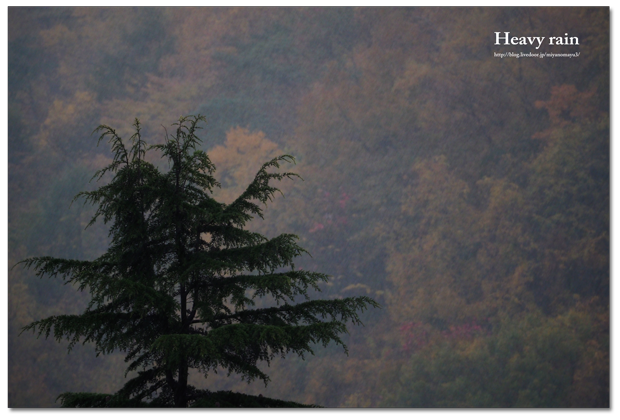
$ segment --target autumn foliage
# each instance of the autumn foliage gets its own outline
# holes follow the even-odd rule
[[[99,8],[9,9],[9,265],[35,254],[94,260],[108,247],[105,230],[85,229],[93,209],[65,205],[67,198],[86,188],[87,175],[110,162],[111,156],[96,148],[90,130],[103,122],[130,133],[128,115],[140,118],[149,139],[161,135],[159,124],[191,113],[207,115],[204,147],[223,176],[221,201],[231,200],[268,155],[293,154],[304,182],[281,184],[286,199],[268,204],[266,221],[249,226],[267,237],[283,231],[300,232],[300,244],[314,256],[299,261],[299,268],[331,274],[325,293],[332,299],[368,294],[385,309],[361,318],[366,327],[347,336],[348,358],[332,347],[317,349],[315,359],[273,361],[270,387],[243,384],[238,377],[212,376],[197,385],[325,406],[454,407],[609,407],[609,203],[609,8],[165,8],[131,9]],[[104,393],[119,387],[112,373],[122,371],[122,357],[99,361],[88,347],[77,347],[70,358],[50,344],[16,336],[21,326],[50,314],[78,312],[87,302],[64,291],[58,283],[38,280],[26,272],[14,269],[9,275],[9,405],[14,406],[51,406],[56,394],[72,388]],[[554,52],[582,52],[578,58],[498,59],[492,52],[530,52],[527,46],[493,46],[493,32],[498,28],[545,37],[563,35],[567,28],[579,37],[580,46],[556,46]],[[78,358],[82,374],[72,369]]]

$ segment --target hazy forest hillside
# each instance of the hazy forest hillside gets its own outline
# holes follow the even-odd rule
[[[339,347],[317,348],[314,358],[277,360],[268,371],[273,382],[246,384],[224,373],[194,380],[213,390],[226,389],[330,407],[609,407],[609,8],[199,8],[9,8],[9,267],[25,257],[47,255],[80,259],[94,259],[106,249],[108,237],[103,223],[84,230],[93,209],[70,203],[76,193],[93,187],[89,177],[112,160],[107,145],[97,148],[93,128],[102,123],[117,128],[122,137],[129,137],[134,117],[141,119],[144,137],[151,145],[163,141],[164,128],[183,115],[202,113],[209,120],[201,136],[224,187],[218,194],[225,202],[248,183],[264,161],[286,152],[299,161],[294,168],[305,180],[280,184],[285,194],[268,207],[265,221],[254,221],[252,227],[269,236],[284,232],[296,233],[313,256],[297,264],[333,276],[323,297],[369,295],[384,307],[364,314],[365,327],[351,328],[348,358]],[[78,346],[68,355],[65,345],[19,333],[21,327],[42,317],[79,311],[87,298],[59,280],[42,280],[19,267],[9,272],[9,407],[51,407],[57,394],[67,391],[113,392],[123,383],[123,355],[96,358],[92,346]],[[550,52],[580,52],[579,58],[495,58],[493,52],[537,52],[530,46],[493,46],[497,29],[524,36],[578,36],[580,46],[540,47]]]

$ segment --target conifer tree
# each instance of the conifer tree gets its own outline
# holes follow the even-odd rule
[[[218,369],[240,374],[243,379],[270,381],[258,364],[292,353],[302,356],[313,353],[312,344],[336,342],[348,351],[340,335],[347,332],[346,323],[361,324],[357,312],[379,305],[368,297],[321,300],[310,300],[308,293],[329,279],[327,275],[294,268],[294,259],[307,252],[297,244],[297,235],[285,234],[269,239],[244,227],[254,217],[263,217],[263,205],[279,191],[271,182],[299,176],[290,172],[270,172],[284,162],[295,163],[291,155],[279,156],[263,165],[245,191],[233,202],[227,205],[214,200],[212,193],[219,185],[214,176],[215,168],[206,153],[198,149],[201,141],[196,134],[203,116],[180,117],[172,134],[166,133],[165,143],[149,147],[141,137],[139,120],[135,120],[135,133],[127,145],[110,126],[101,125],[95,131],[100,133],[99,142],[107,138],[114,154],[112,163],[95,174],[94,179],[101,180],[106,173],[113,175],[111,182],[97,189],[75,196],[95,205],[96,211],[89,225],[101,218],[110,226],[111,243],[108,250],[93,262],[45,257],[28,258],[21,263],[35,269],[38,276],[59,277],[90,293],[91,299],[85,311],[78,315],[58,315],[31,323],[22,330],[69,340],[69,350],[79,342],[95,344],[97,355],[119,350],[126,353],[127,373],[135,372],[116,394],[64,393],[58,397],[64,407],[127,407],[136,406],[169,407],[208,406],[218,399],[217,405],[230,405],[231,394],[196,389],[188,384],[189,369],[193,368],[205,375]],[[168,160],[170,168],[166,173],[144,159],[147,150],[155,150]],[[271,296],[274,306],[257,305],[264,296]],[[261,406],[247,395],[245,404]],[[273,407],[287,403],[270,400]]]

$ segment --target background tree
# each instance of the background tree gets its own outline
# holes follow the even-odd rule
[[[165,174],[144,159],[148,148],[141,135],[139,120],[135,122],[135,133],[128,148],[112,127],[99,125],[100,141],[108,137],[115,156],[111,164],[94,174],[97,179],[113,173],[111,182],[93,191],[77,194],[98,208],[90,224],[101,218],[110,225],[111,245],[105,253],[93,261],[86,261],[47,257],[30,258],[21,262],[27,267],[34,267],[38,276],[58,276],[92,294],[87,308],[81,315],[60,315],[33,322],[22,329],[69,340],[69,350],[80,341],[94,343],[98,354],[120,350],[126,353],[127,372],[137,372],[116,394],[64,393],[59,396],[64,407],[125,406],[165,406],[186,407],[189,403],[208,404],[209,391],[196,389],[188,384],[189,368],[197,369],[206,376],[221,367],[249,381],[260,378],[266,385],[270,378],[258,364],[292,352],[302,357],[313,352],[311,344],[336,342],[348,350],[339,335],[347,332],[346,322],[361,323],[357,312],[378,304],[367,296],[327,300],[309,300],[308,291],[328,280],[328,275],[294,268],[293,259],[307,252],[297,244],[297,236],[285,233],[270,239],[243,228],[255,216],[263,217],[262,205],[280,191],[269,183],[298,176],[290,172],[267,172],[271,168],[279,168],[281,162],[295,162],[291,155],[282,155],[265,163],[245,191],[228,206],[217,201],[210,195],[219,184],[213,176],[215,168],[206,153],[196,148],[201,143],[196,134],[202,117],[181,117],[174,133],[166,136],[165,144],[151,146],[169,161],[170,170]],[[302,303],[294,303],[299,295],[306,298]]]

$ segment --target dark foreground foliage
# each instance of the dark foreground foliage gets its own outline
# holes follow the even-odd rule
[[[294,268],[293,260],[306,252],[297,242],[297,236],[285,233],[270,239],[243,228],[255,216],[263,217],[262,206],[280,190],[270,185],[271,181],[298,177],[293,173],[267,172],[273,168],[278,169],[281,162],[295,162],[291,155],[282,155],[264,164],[246,190],[229,205],[216,201],[210,193],[220,185],[213,176],[215,168],[206,153],[196,148],[201,143],[196,134],[203,116],[180,118],[174,134],[166,136],[166,143],[149,147],[142,139],[138,119],[129,149],[112,128],[100,125],[100,141],[108,137],[115,156],[112,163],[94,175],[99,180],[108,173],[114,175],[111,182],[95,190],[77,195],[98,208],[90,224],[100,217],[110,226],[111,245],[103,255],[93,261],[40,257],[25,259],[22,264],[35,269],[38,276],[60,277],[91,294],[91,302],[81,315],[58,315],[30,323],[22,330],[69,340],[69,351],[78,343],[94,342],[98,356],[120,350],[125,353],[126,373],[137,373],[112,397],[98,394],[66,393],[60,396],[63,406],[82,407],[117,406],[163,406],[186,407],[208,393],[196,390],[188,384],[189,369],[196,369],[205,376],[219,368],[238,374],[248,382],[259,378],[267,385],[269,378],[257,365],[291,353],[302,356],[313,353],[312,345],[334,342],[348,349],[339,336],[347,332],[346,323],[360,324],[358,312],[378,304],[367,296],[328,300],[310,300],[309,292],[328,280],[328,275]],[[148,149],[158,150],[169,161],[170,169],[166,174],[144,159]],[[224,399],[221,404],[245,404],[245,400]],[[200,404],[210,404],[210,397]]]
[[[321,406],[315,405],[308,405],[276,399],[264,397],[262,395],[256,396],[229,391],[223,391],[213,392],[203,391],[194,394],[193,402],[188,406],[191,408],[318,408]],[[117,395],[90,393],[68,393],[61,394],[58,398],[61,402],[63,408],[79,408],[83,407],[98,408],[161,408],[170,407],[170,398],[167,402],[165,398],[157,398],[150,402],[146,402],[133,399],[121,399]]]

